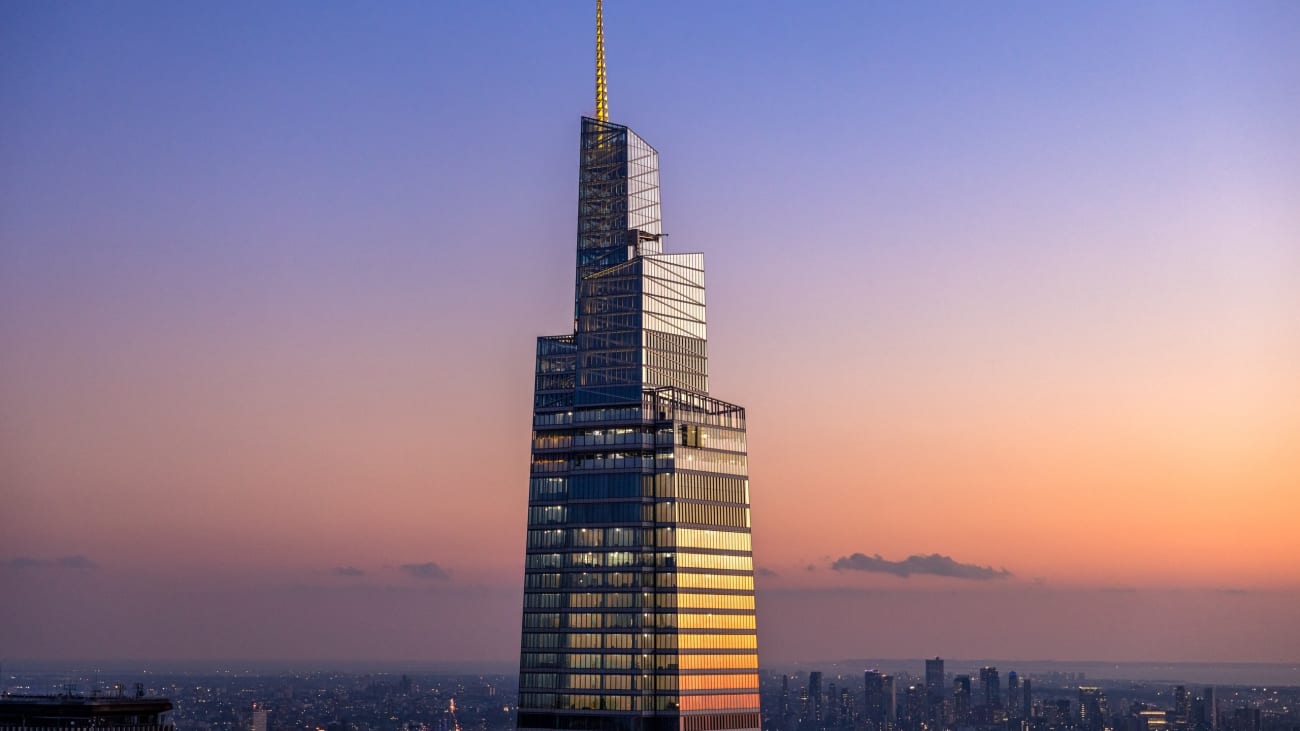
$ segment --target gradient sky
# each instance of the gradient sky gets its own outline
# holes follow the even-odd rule
[[[765,662],[834,657],[929,656],[1300,661],[1300,6],[1292,2],[986,3],[610,2],[606,10],[612,114],[660,149],[667,248],[707,253],[713,395],[748,407],[761,647]],[[592,110],[590,2],[500,3],[5,2],[0,8],[0,591],[0,657],[507,660],[517,652],[534,338],[570,327],[579,116]]]

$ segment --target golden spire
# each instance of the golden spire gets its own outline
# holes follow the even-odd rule
[[[596,0],[596,102],[595,117],[602,122],[608,122],[609,115],[608,110],[607,85],[602,6],[602,0]]]

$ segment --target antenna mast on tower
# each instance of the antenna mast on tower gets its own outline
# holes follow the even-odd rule
[[[602,0],[596,0],[596,99],[595,118],[602,122],[608,122],[609,118],[608,109],[608,100],[603,22]]]

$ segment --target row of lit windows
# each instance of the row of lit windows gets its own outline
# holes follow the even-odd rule
[[[527,548],[561,548],[569,546],[583,548],[612,547],[651,547],[655,545],[656,529],[628,528],[573,528],[569,529],[528,530]],[[671,540],[671,529],[659,529],[661,539]]]
[[[526,649],[561,649],[580,650],[621,649],[625,650],[638,649],[739,650],[756,649],[756,634],[700,634],[598,633],[558,633],[525,631],[522,636],[522,647]]]
[[[521,657],[521,668],[548,668],[574,670],[651,671],[677,671],[756,670],[758,666],[757,654],[717,654],[701,653],[677,655],[658,652],[654,654],[540,652],[522,652]]]
[[[538,374],[559,373],[571,373],[575,370],[576,364],[576,355],[570,351],[569,353],[544,355],[537,358],[537,366],[536,370]]]
[[[526,569],[550,569],[557,570],[565,568],[622,568],[637,567],[714,569],[732,571],[752,571],[752,557],[745,555],[696,553],[697,552],[664,553],[616,551],[609,552],[531,553],[526,555]]]
[[[747,669],[756,670],[758,666],[758,656],[754,654],[682,654],[677,657],[677,666],[679,670],[743,670]]]
[[[750,634],[728,635],[706,634],[679,634],[663,636],[671,640],[676,640],[675,644],[670,644],[669,649],[727,649],[740,650],[757,648],[757,640],[756,635]]]
[[[748,555],[728,555],[706,554],[684,551],[675,554],[675,565],[680,568],[714,569],[736,571],[752,571],[753,567],[752,557]]]
[[[670,676],[666,679],[676,682],[679,688],[684,691],[707,690],[756,690],[760,687],[757,673],[748,673],[746,674],[711,674]]]
[[[634,407],[615,407],[587,408],[575,410],[573,423],[591,423],[611,421],[638,421],[644,418],[648,418],[648,412],[644,413],[642,407],[632,406]]]
[[[691,548],[714,550],[726,550],[752,552],[751,535],[747,532],[721,531],[704,529],[688,528],[682,528],[674,531],[668,531],[668,536],[660,536],[659,545],[664,547]]]
[[[675,695],[610,695],[525,692],[520,694],[520,709],[580,710],[616,710],[620,711],[649,710],[689,710],[718,708],[722,709],[731,708],[737,709],[757,707],[757,701],[749,702],[750,695],[686,696],[680,699]],[[687,701],[686,698],[703,698],[736,699],[735,705],[709,705],[710,701]],[[691,703],[690,709],[678,703]],[[713,701],[718,704],[723,701]]]
[[[521,689],[568,690],[704,691],[738,691],[758,689],[758,677],[756,673],[687,675],[669,674],[624,674],[548,672],[521,672],[519,681]]]
[[[606,690],[708,691],[738,691],[759,689],[757,673],[731,674],[697,674],[693,675],[663,674],[626,674],[535,672],[523,672],[520,676],[520,688],[531,689]]]
[[[675,595],[676,606],[681,609],[751,610],[755,610],[755,598],[752,594],[742,595],[735,594],[721,595],[702,593],[681,593]]]
[[[568,524],[590,524],[652,522],[655,514],[656,505],[630,502],[606,503],[582,503],[567,505],[550,505],[530,507],[528,511],[528,522],[530,526]]]
[[[634,629],[638,628],[732,630],[755,629],[755,618],[753,614],[673,613],[647,613],[640,615],[633,613],[560,613],[556,612],[542,613],[529,612],[524,614],[523,626],[527,629]]]
[[[614,313],[584,313],[580,316],[578,324],[580,333],[589,332],[638,330],[641,326],[641,317],[639,312],[625,311]],[[605,298],[594,299],[598,303]],[[587,298],[587,303],[591,303],[593,299]]]
[[[587,593],[567,593],[525,594],[525,608],[542,609],[554,608],[558,609],[569,608],[579,609],[590,608],[639,608],[645,606],[654,606],[655,595],[625,592]]]
[[[664,475],[656,475],[655,486],[656,497],[714,501],[748,505],[748,481],[743,478],[691,473],[675,473]],[[659,481],[659,477],[667,478]]]
[[[750,528],[750,514],[749,507],[681,502],[669,502],[655,504],[655,518],[660,522],[693,523],[723,527]]]
[[[530,480],[530,500],[544,501],[608,499],[631,499],[654,496],[654,476],[635,474],[591,474],[568,477],[535,477]],[[671,474],[664,474],[663,477],[671,477]]]
[[[746,436],[744,431],[707,426],[689,425],[682,425],[679,429],[680,439],[679,443],[684,446],[700,448],[707,448],[742,453],[746,451]]]
[[[677,454],[674,462],[671,466],[678,470],[690,470],[740,476],[745,476],[747,472],[747,457],[743,454],[686,448]]]
[[[586,286],[581,294],[580,307],[582,315],[596,315],[601,314],[635,312],[641,310],[642,298],[640,294],[635,292],[627,292],[618,294],[606,293],[597,294],[592,289],[601,289],[597,287]],[[608,277],[602,277],[600,281],[613,281]]]
[[[675,617],[677,627],[683,629],[711,629],[725,630],[756,629],[755,616],[751,614],[708,614],[687,613],[675,615],[656,615],[660,617]]]
[[[656,555],[660,557],[660,561],[671,561],[670,566],[675,564],[672,558],[675,554],[638,553],[626,551],[616,552],[592,552],[528,554],[526,558],[526,568],[535,569],[584,568],[614,567],[621,568],[639,566],[654,566]]]
[[[638,588],[644,584],[649,585],[651,575],[656,583],[662,587],[673,587],[673,574],[658,574],[644,575],[640,573],[624,572],[581,572],[579,573],[526,573],[524,589],[597,588],[603,587],[620,588]],[[727,588],[725,587],[708,587],[712,588]]]
[[[569,588],[574,589],[607,587],[616,588],[631,588],[646,587],[746,591],[752,591],[754,587],[753,575],[702,574],[670,572],[641,573],[637,572],[584,571],[568,573],[526,573],[524,589],[528,590]]]
[[[538,337],[536,353],[540,356],[553,355],[571,353],[573,350],[573,335],[557,335],[555,336],[544,336]]]
[[[672,501],[652,504],[629,502],[601,503],[577,503],[566,505],[539,505],[528,508],[528,524],[532,526],[547,525],[643,522],[664,522],[705,524],[722,527],[749,528],[749,508],[744,506]]]
[[[535,390],[540,391],[572,390],[575,385],[575,375],[572,371],[568,373],[558,373],[540,374],[535,377]]]
[[[565,412],[545,413],[535,413],[533,420],[534,426],[547,426],[568,425],[573,423],[574,415],[573,411],[563,411]]]
[[[678,667],[678,655],[658,652],[649,655],[650,647],[638,654],[616,653],[597,654],[593,653],[535,652],[521,652],[521,668],[548,668],[572,670],[619,670],[649,672],[654,671],[676,671]]]
[[[622,527],[618,528],[581,528],[538,530],[528,530],[527,548],[562,548],[571,546],[581,548],[618,547],[651,547],[712,550],[724,550],[749,552],[753,549],[749,532],[691,528],[650,528]]]
[[[614,295],[631,294],[635,295],[640,292],[641,285],[639,277],[623,277],[603,276],[584,281],[582,285],[583,294],[589,297],[602,297]],[[585,209],[598,207],[601,202],[582,204]]]
[[[627,331],[582,332],[577,339],[579,351],[607,350],[612,349],[635,350],[639,348],[641,343],[638,331]]]
[[[651,446],[654,441],[653,435],[649,434],[638,428],[593,428],[574,433],[570,439],[572,445],[576,447],[627,445],[640,445]]]
[[[683,711],[706,710],[726,710],[759,709],[759,697],[757,693],[747,694],[691,695],[681,696],[679,702],[679,709]]]
[[[700,574],[681,573],[665,575],[671,578],[675,578],[677,588],[693,588],[715,590],[741,590],[752,591],[754,587],[753,577],[748,575]]]
[[[755,610],[754,596],[750,594],[669,593],[604,592],[569,593],[527,593],[524,597],[524,609],[600,609],[653,608],[715,610]]]

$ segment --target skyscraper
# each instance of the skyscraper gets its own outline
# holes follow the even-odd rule
[[[887,727],[887,721],[890,720],[888,710],[890,704],[886,696],[886,675],[874,670],[867,670],[864,674],[865,695],[863,717],[870,727],[878,731]]]
[[[626,126],[608,122],[602,13],[597,1],[597,115],[581,122],[574,331],[538,338],[520,669],[519,728],[585,731],[722,731],[760,728],[744,409],[708,395],[703,254],[664,254],[660,213],[657,151]]]
[[[1020,696],[1021,690],[1019,676],[1016,671],[1010,671],[1007,676],[1007,697],[1006,708],[1011,719],[1016,719],[1020,717],[1021,709],[1021,700]]]
[[[807,690],[808,694],[808,699],[800,725],[808,729],[820,729],[824,719],[823,714],[822,671],[810,671]]]
[[[252,731],[268,731],[268,710],[255,702],[252,709],[252,716],[251,727]]]
[[[999,673],[996,667],[987,666],[980,669],[980,683],[983,695],[984,706],[989,709],[1001,708],[1002,703],[1001,698]]]
[[[1085,731],[1101,731],[1104,727],[1106,718],[1109,714],[1106,696],[1100,687],[1094,686],[1080,686],[1078,690],[1079,696],[1079,727]]]
[[[971,694],[972,690],[971,685],[971,677],[967,675],[957,675],[954,679],[953,694],[955,723],[958,727],[970,725]]]
[[[930,728],[942,728],[944,719],[945,681],[944,664],[942,658],[937,657],[925,660],[926,720]]]

